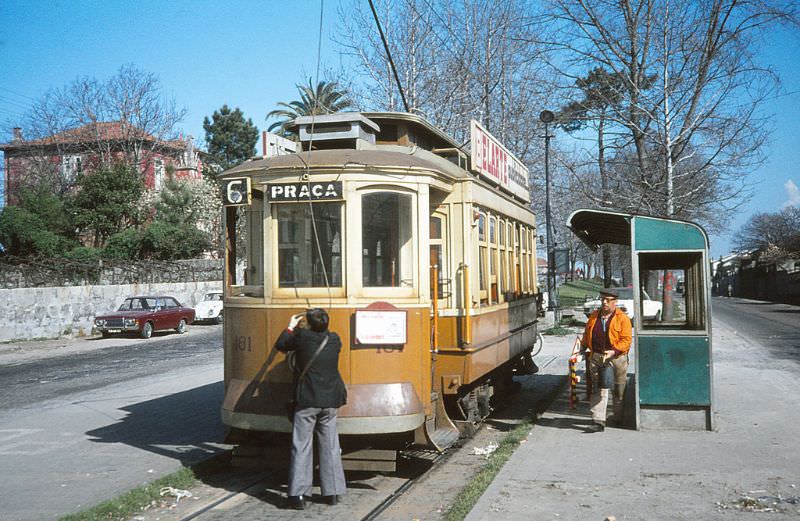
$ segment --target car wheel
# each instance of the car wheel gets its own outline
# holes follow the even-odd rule
[[[176,333],[182,334],[186,332],[187,328],[187,323],[185,319],[181,319],[178,325],[175,329]]]
[[[215,319],[215,323],[218,324],[222,324],[224,320],[223,318],[223,314],[221,312]]]
[[[151,338],[153,331],[153,326],[151,322],[146,322],[143,327],[140,333],[140,337],[144,339],[148,339]]]

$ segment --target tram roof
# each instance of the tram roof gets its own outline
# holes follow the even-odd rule
[[[455,179],[472,178],[470,174],[447,160],[430,152],[417,148],[389,145],[384,145],[374,149],[327,149],[263,158],[255,158],[224,172],[223,176],[233,176],[249,173],[294,170],[337,168],[338,169],[351,169],[355,171],[367,171],[378,168],[407,169],[411,171],[438,171]]]

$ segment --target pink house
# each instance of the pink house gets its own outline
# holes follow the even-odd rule
[[[28,176],[40,176],[58,184],[57,188],[66,191],[73,185],[78,172],[95,170],[99,164],[125,159],[137,165],[144,178],[146,189],[153,191],[159,191],[167,178],[168,171],[172,170],[174,177],[180,179],[201,180],[203,169],[202,153],[194,148],[192,138],[172,140],[161,140],[128,123],[116,121],[92,123],[41,139],[25,140],[21,128],[15,128],[12,142],[0,145],[5,157],[5,204],[15,204],[21,183]]]

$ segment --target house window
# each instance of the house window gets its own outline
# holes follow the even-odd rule
[[[165,167],[163,159],[157,157],[154,161],[154,188],[157,192],[163,187],[165,175]]]
[[[61,177],[68,183],[73,183],[77,175],[82,172],[82,158],[78,155],[66,155],[61,157]]]

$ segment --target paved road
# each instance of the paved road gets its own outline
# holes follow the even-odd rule
[[[0,518],[11,520],[56,519],[62,515],[89,507],[221,450],[224,430],[219,419],[219,408],[222,397],[222,338],[220,326],[196,326],[186,335],[160,335],[147,341],[137,339],[78,340],[54,347],[28,343],[18,346],[4,345],[0,365],[0,477]]]
[[[46,357],[18,356],[12,361],[0,357],[0,411],[28,407],[44,401],[63,397],[72,393],[102,388],[108,385],[166,372],[180,367],[204,365],[222,361],[222,326],[191,326],[187,334],[157,333],[149,340],[128,337],[80,339],[66,342],[70,348],[64,353],[51,350]]]
[[[800,307],[782,304],[735,298],[725,298],[719,297],[712,300],[712,317],[714,321],[721,321],[736,333],[769,350],[774,359],[800,362]]]

